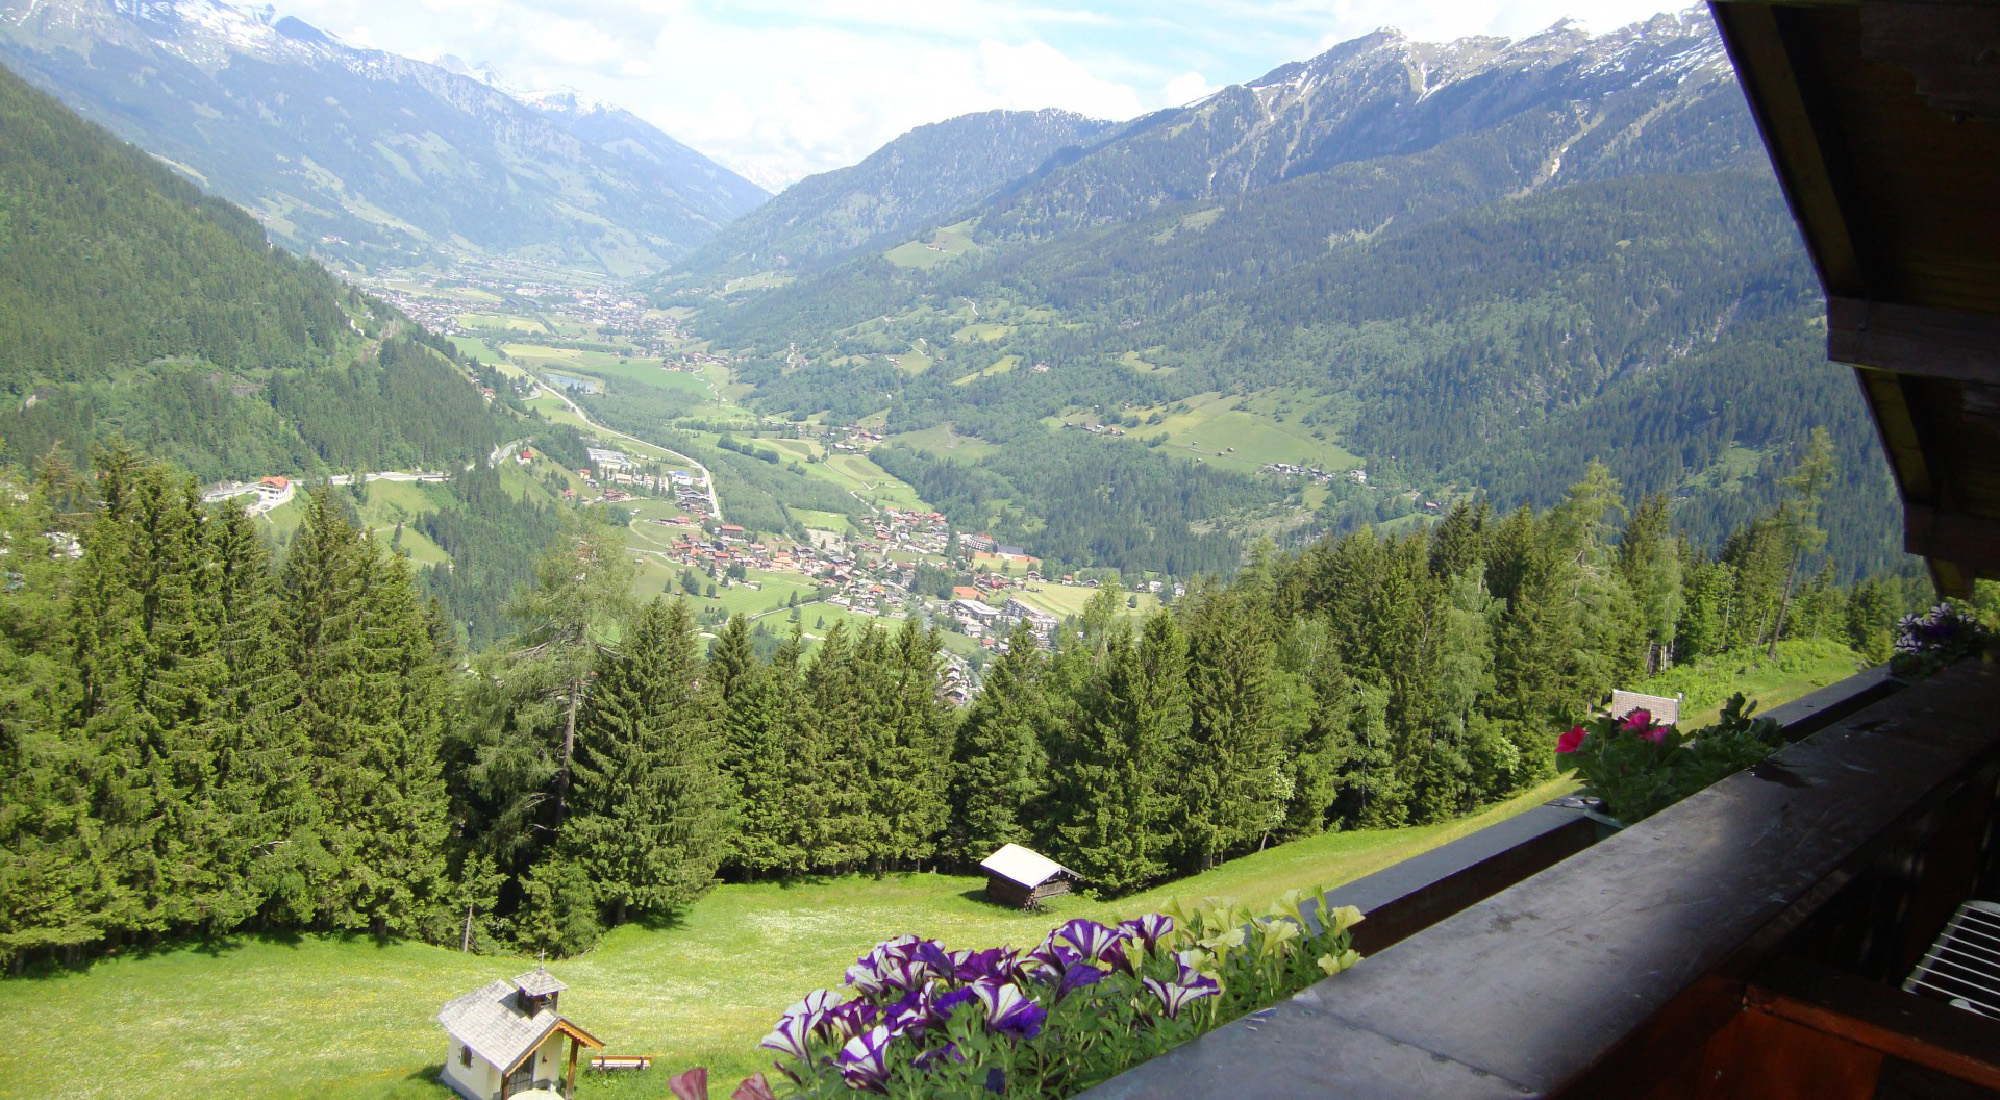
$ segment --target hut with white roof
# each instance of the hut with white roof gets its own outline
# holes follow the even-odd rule
[[[602,1048],[604,1043],[558,1014],[557,1001],[567,987],[540,967],[511,979],[499,979],[445,1004],[436,1017],[451,1040],[440,1079],[469,1100],[533,1100],[573,1095],[579,1047]],[[570,1042],[566,1078],[559,1058],[565,1036]]]
[[[1042,855],[1019,845],[1008,843],[981,862],[980,867],[988,873],[987,900],[1019,908],[1035,908],[1050,898],[1068,893],[1076,874]]]

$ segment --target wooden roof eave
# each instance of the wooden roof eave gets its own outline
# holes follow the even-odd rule
[[[558,1032],[566,1033],[582,1045],[595,1049],[603,1049],[606,1044],[578,1026],[563,1018],[559,1018],[518,1057],[509,1065],[502,1068],[503,1077],[513,1074],[546,1043],[551,1034]]]
[[[2000,389],[2000,279],[1990,264],[1959,262],[1982,251],[1953,242],[1940,252],[1937,224],[1963,224],[1965,189],[1992,171],[1990,134],[1962,126],[1965,109],[1989,117],[2000,113],[1999,85],[1957,46],[1994,37],[1993,8],[1949,2],[1905,3],[1885,0],[1713,0],[1710,4],[1774,168],[1829,299],[1828,357],[1853,367],[1905,506],[1905,548],[1926,558],[1940,594],[1967,596],[1974,576],[2000,576],[2000,500],[1993,491],[1993,456],[1960,441],[1972,395]],[[1908,126],[1936,156],[1883,158],[1884,119]],[[1959,221],[1926,222],[1939,210],[1959,212]],[[1970,168],[1951,154],[1980,149]],[[1960,196],[1958,204],[1940,199],[1932,189]],[[1930,236],[1904,239],[1910,229]]]

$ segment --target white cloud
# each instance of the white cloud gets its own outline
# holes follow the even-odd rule
[[[1190,70],[1175,77],[1166,83],[1163,89],[1165,104],[1170,105],[1184,105],[1203,98],[1219,90],[1219,86],[1212,84],[1201,72]]]

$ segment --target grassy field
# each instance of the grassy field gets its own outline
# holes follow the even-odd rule
[[[907,242],[885,252],[882,257],[893,265],[906,268],[930,268],[950,261],[979,248],[965,233],[965,223],[936,229],[928,239]]]
[[[834,532],[845,535],[853,532],[853,524],[849,517],[838,513],[792,508],[791,513],[805,527]]]
[[[821,476],[877,505],[907,510],[931,510],[909,485],[887,473],[862,454],[847,452],[829,454],[825,462],[807,465],[808,473]]]
[[[1150,439],[1164,432],[1167,438],[1163,453],[1200,456],[1207,465],[1252,473],[1266,464],[1284,462],[1340,470],[1363,465],[1363,460],[1329,439],[1313,438],[1313,428],[1301,424],[1283,405],[1282,395],[1262,394],[1245,398],[1209,393],[1186,400],[1188,411],[1168,414],[1161,423],[1127,429],[1133,439]]]
[[[1081,614],[1085,607],[1099,590],[1084,586],[1073,586],[1045,582],[1032,584],[1025,590],[1010,590],[1009,595],[1063,618]],[[1128,608],[1124,613],[1128,616],[1146,616],[1159,608],[1158,598],[1150,593],[1124,593],[1124,599],[1136,601],[1136,606]]]
[[[951,425],[947,424],[917,431],[901,433],[890,438],[892,442],[943,457],[956,457],[970,461],[998,451],[999,447],[976,437],[957,434]]]
[[[285,939],[248,937],[100,961],[82,971],[0,982],[0,1020],[9,1023],[10,1041],[0,1047],[0,1095],[87,1100],[209,1100],[214,1097],[443,1099],[451,1094],[432,1080],[445,1050],[433,1014],[451,996],[533,967],[533,960],[474,956],[421,945],[311,936]],[[580,1081],[582,1096],[665,1097],[667,1073],[696,1063],[710,1065],[723,1096],[738,1078],[767,1065],[753,1047],[783,1007],[811,989],[837,985],[846,966],[874,942],[904,932],[940,937],[953,947],[1031,943],[1057,922],[1080,916],[1119,918],[1156,909],[1172,896],[1227,895],[1261,905],[1291,887],[1349,881],[1540,803],[1568,787],[1561,779],[1472,817],[1444,825],[1319,836],[1239,859],[1206,874],[1115,903],[1068,897],[1040,915],[1006,911],[979,900],[980,879],[926,874],[719,887],[671,927],[621,927],[592,953],[550,967],[568,985],[563,1012],[608,1042],[612,1053],[655,1053],[661,1068],[625,1081]]]
[[[468,313],[457,316],[458,323],[464,327],[478,329],[500,329],[523,332],[531,334],[549,334],[548,326],[539,321],[510,315],[481,313]]]
[[[1721,705],[1733,692],[1744,692],[1764,711],[1855,674],[1863,667],[1860,656],[1847,647],[1825,640],[1791,640],[1779,643],[1775,657],[1767,656],[1763,647],[1731,651],[1684,665],[1652,678],[1631,689],[1642,693],[1669,696],[1685,693],[1684,711],[1680,725],[1683,730],[1709,724],[1718,719]]]
[[[363,527],[374,529],[386,546],[391,541],[417,565],[441,565],[450,559],[444,551],[408,523],[418,516],[438,511],[442,504],[433,494],[441,497],[448,490],[426,483],[376,480],[367,484],[368,502],[356,505]],[[304,517],[305,494],[299,493],[291,500],[261,517],[260,521],[275,541],[282,545],[288,544]],[[351,504],[353,500],[345,487],[335,489]],[[406,524],[399,539],[394,536],[398,522]]]

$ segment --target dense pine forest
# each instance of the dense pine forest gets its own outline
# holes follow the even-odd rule
[[[1048,651],[1015,634],[969,709],[941,701],[939,638],[913,618],[889,629],[834,627],[809,657],[797,635],[764,657],[748,623],[733,619],[705,653],[681,603],[630,604],[630,564],[615,532],[565,512],[559,537],[510,604],[508,637],[467,663],[438,604],[425,605],[409,570],[323,489],[280,558],[237,507],[202,505],[192,478],[118,450],[98,456],[87,478],[48,462],[35,478],[8,475],[0,504],[7,587],[0,599],[0,953],[14,965],[156,938],[255,929],[325,929],[567,953],[587,948],[607,925],[680,912],[717,880],[972,865],[1003,841],[1035,844],[1111,895],[1203,869],[1237,854],[1326,830],[1440,821],[1553,774],[1553,732],[1605,693],[1670,663],[1797,638],[1833,638],[1880,658],[1908,596],[1896,582],[1837,587],[1818,517],[1836,466],[1823,432],[1793,460],[1782,505],[1738,529],[1713,556],[1675,531],[1662,495],[1628,504],[1601,464],[1547,511],[1462,505],[1431,527],[1385,537],[1369,528],[1286,555],[1263,549],[1233,581],[1208,580],[1141,624],[1119,619],[1123,593],[1108,585]]]

